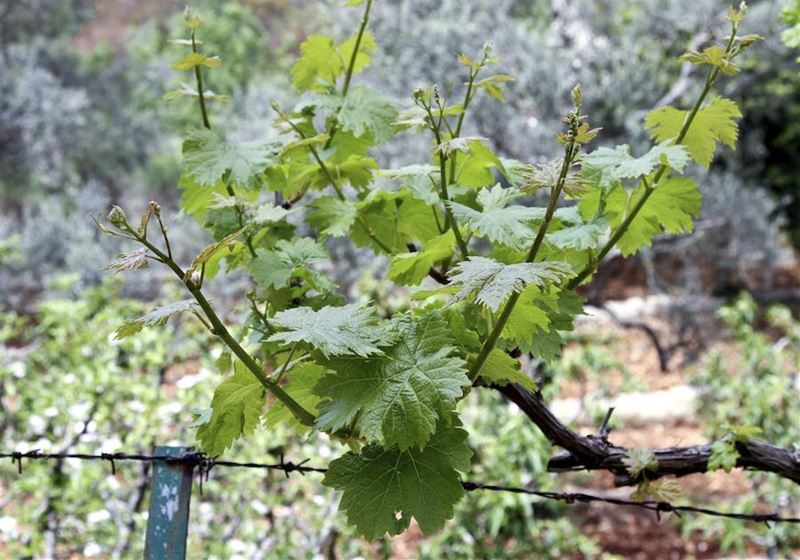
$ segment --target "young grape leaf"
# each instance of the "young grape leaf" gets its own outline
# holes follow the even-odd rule
[[[601,234],[605,231],[606,227],[602,222],[590,222],[584,224],[569,226],[547,234],[546,239],[555,246],[562,249],[575,249],[580,251],[584,251],[595,247]]]
[[[366,31],[361,35],[358,54],[356,56],[353,67],[353,75],[357,74],[369,66],[371,62],[373,54],[377,47],[375,39],[371,32]],[[339,46],[339,50],[342,60],[349,62],[352,56],[356,44],[359,40],[358,33],[354,33]]]
[[[429,240],[419,252],[405,253],[394,255],[388,269],[389,278],[403,285],[417,285],[427,276],[430,269],[438,262],[451,256],[454,252],[455,237],[453,231],[449,230],[443,234]]]
[[[479,145],[487,138],[475,136],[469,137],[457,137],[442,143],[435,147],[434,153],[449,157],[456,152],[460,152],[469,153],[474,145]]]
[[[179,71],[190,70],[197,66],[204,66],[208,68],[215,68],[221,64],[221,60],[216,56],[209,57],[202,53],[198,52],[189,52],[180,60],[174,63],[170,68],[174,71]]]
[[[612,149],[603,147],[583,156],[581,161],[584,174],[597,180],[601,186],[608,188],[624,179],[636,179],[650,174],[662,163],[677,171],[681,172],[689,161],[689,156],[683,146],[664,143],[655,146],[642,156],[637,158],[631,156],[629,145],[620,145]]]
[[[387,449],[377,445],[366,446],[360,454],[350,452],[331,462],[322,484],[343,491],[339,507],[365,538],[374,540],[388,533],[392,535],[399,534],[409,526],[411,519],[415,519],[425,534],[431,534],[440,529],[446,520],[453,516],[453,507],[464,494],[458,473],[469,469],[472,452],[466,444],[467,432],[462,429],[440,425],[431,441],[424,449],[412,448],[402,451],[395,447]]]
[[[520,363],[518,359],[512,357],[507,353],[495,347],[490,353],[479,373],[479,374],[487,383],[500,386],[504,386],[510,383],[516,383],[526,388],[531,391],[536,391],[536,384],[526,375],[521,370]]]
[[[326,306],[317,311],[307,307],[298,307],[279,312],[271,319],[272,325],[287,330],[271,335],[268,340],[281,342],[287,344],[298,342],[304,342],[316,348],[326,356],[335,356],[352,355],[364,357],[383,353],[379,346],[388,344],[389,340],[385,329],[379,325],[373,310],[354,304],[338,307]]]
[[[261,412],[266,402],[266,396],[264,388],[255,376],[240,362],[236,361],[234,365],[234,373],[215,389],[211,405],[212,412],[208,421],[198,427],[196,436],[204,452],[211,457],[221,456],[239,437],[251,434],[260,423]]]
[[[357,214],[357,207],[351,202],[330,196],[326,196],[314,200],[310,205],[314,209],[306,215],[306,222],[320,233],[324,235],[330,235],[334,237],[341,237],[347,234],[356,220]]]
[[[226,173],[230,171],[230,178],[235,182],[242,185],[249,185],[269,164],[276,150],[275,144],[267,142],[247,142],[234,145],[226,142],[213,131],[203,128],[190,131],[183,145],[185,172],[200,184],[207,186],[215,185]]]
[[[192,273],[197,270],[210,259],[225,249],[230,249],[238,237],[244,232],[244,228],[241,228],[218,241],[207,246],[193,261],[190,267],[186,272],[186,277],[191,277]]]
[[[630,225],[617,245],[624,256],[628,256],[651,244],[653,237],[664,231],[677,234],[691,232],[693,228],[693,218],[699,218],[702,200],[697,183],[692,179],[670,177],[660,182]],[[618,186],[608,191],[605,197],[604,215],[612,228],[617,228],[625,218],[627,211],[636,205],[645,191],[642,185],[629,195],[622,187]],[[598,208],[601,194],[597,191],[593,191],[581,201],[580,208],[584,216],[593,216]]]
[[[718,142],[723,143],[733,148],[738,137],[738,126],[736,122],[742,115],[736,103],[728,99],[716,97],[698,111],[682,142],[686,147],[692,159],[707,169],[710,165]],[[654,110],[647,115],[645,124],[648,129],[652,129],[651,135],[656,141],[661,142],[676,138],[681,130],[688,115],[688,111],[682,111],[670,106],[666,106]]]
[[[540,217],[541,211],[537,209],[518,205],[508,206],[508,203],[524,196],[520,190],[513,188],[505,188],[498,184],[491,188],[481,190],[477,195],[477,200],[483,211],[478,211],[463,204],[451,202],[450,207],[456,219],[466,231],[472,231],[493,241],[513,248],[522,249],[532,241],[535,235],[528,223]]]
[[[247,267],[257,284],[264,289],[272,287],[278,289],[288,287],[293,276],[307,281],[306,288],[312,288],[322,292],[328,292],[336,287],[329,278],[320,272],[307,265],[322,262],[329,260],[329,255],[323,246],[316,240],[309,238],[298,238],[292,241],[282,240],[278,241],[274,250],[257,249],[257,255],[249,261]]]
[[[107,265],[104,269],[117,273],[124,271],[136,270],[148,267],[148,260],[147,258],[148,250],[146,247],[127,253],[120,253],[116,260]]]
[[[418,318],[404,317],[392,323],[397,342],[385,350],[385,356],[369,359],[333,359],[327,365],[336,372],[323,377],[315,391],[327,400],[321,405],[316,425],[322,430],[332,432],[352,424],[369,443],[380,443],[386,447],[397,445],[402,451],[413,446],[424,447],[434,432],[438,421],[449,419],[457,399],[462,396],[463,387],[470,385],[462,359],[456,356],[447,324],[437,311]]]
[[[262,249],[257,249],[257,256],[250,261],[248,265],[248,269],[256,282],[263,290],[272,287],[278,289],[283,288],[288,286],[292,275],[292,266],[285,261],[277,251],[265,251]]]
[[[453,268],[450,273],[451,284],[460,286],[460,290],[452,296],[449,303],[453,303],[467,299],[475,294],[475,302],[484,305],[493,311],[497,311],[501,305],[510,295],[521,291],[528,285],[543,287],[566,278],[573,272],[570,266],[563,262],[553,261],[511,264],[507,265],[486,257],[471,257]]]
[[[529,194],[543,188],[554,188],[560,179],[564,159],[559,157],[544,163],[528,166],[522,166],[519,171],[519,181],[522,191]],[[589,185],[589,180],[581,174],[570,168],[564,178],[562,188],[563,192],[572,197],[578,197],[585,192]]]
[[[200,315],[201,309],[193,299],[187,299],[174,302],[155,309],[138,319],[126,322],[116,330],[115,339],[120,340],[128,336],[138,333],[146,326],[164,326],[170,317],[179,313],[188,311]]]
[[[358,85],[351,88],[346,98],[328,95],[320,98],[320,105],[337,114],[337,121],[343,130],[352,132],[357,138],[367,133],[371,133],[376,143],[382,143],[394,136],[394,128],[392,124],[396,118],[397,112],[392,103],[370,87],[363,85]]]
[[[719,68],[721,72],[730,75],[736,74],[740,71],[739,67],[727,58],[725,49],[718,45],[714,45],[699,52],[695,51],[689,51],[680,57],[680,61],[688,62],[698,65],[710,65]]]
[[[177,186],[182,192],[182,209],[193,216],[198,222],[203,223],[206,215],[213,205],[219,196],[230,198],[223,182],[220,180],[211,185],[205,185],[200,183],[190,176],[188,172],[184,171],[181,175]]]
[[[494,183],[495,179],[492,169],[497,167],[506,177],[508,174],[501,161],[496,154],[480,141],[473,140],[467,143],[468,151],[466,156],[459,157],[455,178],[458,185],[473,188],[480,188],[488,186]]]
[[[309,91],[324,91],[327,86],[334,83],[343,70],[343,64],[340,54],[334,46],[331,38],[320,35],[309,36],[300,46],[301,58],[297,61],[292,69],[292,78],[294,87],[300,92]]]

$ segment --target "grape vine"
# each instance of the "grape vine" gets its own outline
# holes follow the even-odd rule
[[[137,269],[155,261],[169,267],[191,296],[121,325],[117,337],[131,336],[146,326],[163,325],[174,313],[193,313],[227,348],[219,367],[232,374],[216,389],[210,408],[196,419],[198,442],[210,456],[219,456],[237,439],[280,422],[293,423],[301,434],[315,429],[350,445],[351,450],[329,464],[323,483],[342,491],[341,509],[363,535],[372,538],[403,532],[413,517],[426,534],[440,529],[464,493],[460,477],[469,470],[471,454],[457,404],[479,388],[499,389],[522,408],[539,428],[572,455],[550,463],[555,467],[605,468],[639,486],[638,495],[661,499],[674,490],[661,476],[708,470],[708,456],[682,472],[662,453],[638,452],[583,439],[553,419],[537,396],[534,380],[521,368],[520,353],[545,362],[556,358],[584,303],[577,291],[614,247],[628,256],[651,244],[655,235],[690,233],[702,199],[696,181],[684,173],[692,162],[708,168],[720,143],[734,147],[740,113],[735,103],[714,93],[718,80],[740,72],[735,60],[761,37],[739,34],[746,7],[729,10],[730,36],[721,43],[681,57],[707,72],[703,88],[692,108],[660,107],[644,119],[655,144],[638,157],[626,146],[587,148],[603,136],[583,113],[581,85],[571,90],[572,107],[555,139],[564,149],[561,158],[535,165],[499,157],[484,138],[461,135],[475,95],[488,95],[502,103],[508,74],[492,73],[499,61],[488,44],[476,60],[462,53],[465,91],[446,95],[436,84],[413,92],[406,108],[398,109],[386,96],[355,79],[371,62],[378,43],[368,28],[373,0],[349,0],[361,16],[355,33],[341,42],[320,34],[306,38],[290,76],[299,101],[289,110],[273,102],[275,130],[282,138],[239,143],[227,141],[210,105],[227,99],[204,88],[204,78],[224,61],[202,51],[203,19],[187,10],[187,38],[173,41],[188,52],[172,69],[194,73],[196,89],[186,86],[165,96],[196,98],[199,126],[187,132],[183,143],[182,206],[208,229],[216,239],[185,269],[174,260],[160,206],[152,202],[136,225],[114,206],[102,231],[139,245],[109,266],[116,271]],[[349,302],[317,264],[330,260],[325,240],[340,236],[389,259],[387,275],[409,295],[403,311],[382,314],[376,305]],[[203,292],[204,284],[234,271],[248,273],[253,287],[246,300],[250,315],[233,335]],[[400,134],[425,134],[431,139],[430,160],[395,169],[379,169],[374,149]],[[732,450],[747,467],[764,466],[751,455],[765,446],[743,435]],[[797,481],[800,465],[767,468]],[[531,205],[539,191],[549,196],[545,208]]]

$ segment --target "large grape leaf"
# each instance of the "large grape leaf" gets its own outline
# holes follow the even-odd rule
[[[457,399],[461,397],[463,388],[470,383],[465,370],[465,362],[454,354],[453,340],[446,323],[437,311],[419,318],[405,317],[393,323],[397,339],[394,345],[386,349],[384,356],[368,359],[333,359],[328,364],[336,373],[324,376],[317,388],[318,394],[327,399],[321,406],[317,424],[321,430],[333,432],[352,424],[367,441],[387,446],[398,445],[402,451],[413,446],[423,447],[432,435],[439,420],[449,418]]]
[[[570,266],[564,262],[552,261],[513,264],[507,265],[486,257],[470,257],[453,268],[450,273],[451,283],[461,289],[450,298],[450,303],[464,300],[474,296],[476,302],[496,311],[510,295],[522,291],[528,284],[543,287],[563,279],[573,272]]]
[[[493,242],[519,249],[523,248],[533,240],[535,234],[529,225],[530,222],[540,217],[541,213],[539,209],[516,205],[508,206],[509,203],[525,195],[520,190],[513,188],[505,188],[498,184],[491,188],[481,190],[477,195],[477,201],[483,210],[479,211],[462,204],[451,202],[450,207],[456,219],[466,231],[472,231],[489,239]]]
[[[331,462],[322,484],[343,491],[340,508],[363,536],[374,540],[386,534],[395,535],[407,529],[413,517],[425,534],[431,534],[440,529],[453,514],[453,507],[464,494],[458,473],[469,469],[472,452],[466,444],[467,432],[461,429],[439,425],[434,436],[424,449],[410,448],[403,451],[396,447],[386,449],[377,445],[366,446],[360,454],[350,452]]]
[[[261,412],[266,402],[266,396],[264,388],[255,376],[241,362],[235,361],[234,366],[234,373],[216,388],[211,404],[211,415],[207,422],[199,425],[196,436],[204,452],[212,457],[220,456],[239,437],[251,434],[260,423]]]
[[[682,142],[686,147],[692,159],[706,168],[710,166],[718,141],[734,148],[738,135],[738,126],[736,122],[742,115],[736,103],[728,99],[716,97],[698,111]],[[670,106],[665,106],[652,111],[646,116],[645,124],[648,129],[652,129],[651,134],[656,141],[661,142],[676,138],[682,128],[689,113]]]
[[[268,340],[289,343],[303,342],[311,345],[327,356],[335,356],[352,355],[364,357],[383,353],[379,346],[387,343],[388,339],[385,329],[379,325],[374,311],[355,304],[349,304],[341,307],[326,306],[317,311],[307,307],[298,307],[279,312],[270,320],[273,326],[287,330],[271,335]]]

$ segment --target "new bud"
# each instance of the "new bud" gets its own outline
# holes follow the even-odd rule
[[[577,109],[581,107],[582,103],[582,88],[579,82],[574,87],[571,92],[571,96],[573,104]]]
[[[109,223],[116,227],[120,229],[124,229],[128,224],[127,218],[123,210],[118,206],[114,205],[108,215],[107,219]]]

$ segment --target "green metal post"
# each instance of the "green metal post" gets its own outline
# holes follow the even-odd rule
[[[155,461],[152,481],[144,558],[148,560],[184,560],[186,556],[186,545],[190,507],[190,502],[193,473],[193,464],[171,463],[164,461]],[[157,446],[154,452],[155,456],[166,456],[179,458],[192,452],[192,448],[182,447]]]

